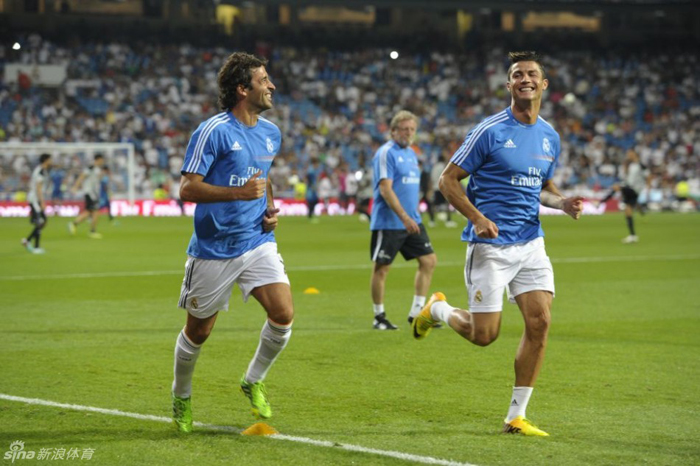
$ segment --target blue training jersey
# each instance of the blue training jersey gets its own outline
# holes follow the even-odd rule
[[[500,232],[496,239],[479,238],[474,231],[473,225],[470,221],[462,234],[462,241],[502,244],[510,244],[526,242],[544,235],[539,219],[540,195],[543,184],[552,177],[561,150],[560,137],[551,125],[539,116],[535,124],[529,125],[517,121],[509,108],[482,121],[468,133],[463,144],[451,158],[451,162],[471,174],[467,187],[467,197],[483,215],[496,224]]]
[[[255,172],[262,171],[258,179],[266,179],[273,160],[280,147],[281,133],[276,125],[260,116],[255,126],[249,127],[237,120],[230,111],[212,117],[201,124],[193,134],[188,145],[181,173],[195,173],[204,176],[203,182],[217,186],[242,187]],[[197,204],[194,215],[194,231],[187,250],[189,256],[206,259],[223,259],[234,258],[267,242],[275,242],[274,232],[263,232],[262,222],[267,208],[267,190],[260,199]]]
[[[403,148],[393,140],[382,145],[373,157],[374,182],[374,193],[370,227],[371,230],[405,230],[404,224],[383,198],[379,189],[379,184],[382,179],[392,179],[392,187],[402,207],[411,218],[419,224],[421,223],[421,217],[418,210],[420,179],[420,170],[414,150],[409,147]]]

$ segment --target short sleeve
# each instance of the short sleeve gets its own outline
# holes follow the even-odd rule
[[[471,131],[467,135],[464,142],[451,158],[450,162],[458,166],[470,174],[476,173],[484,163],[489,153],[489,147],[490,131],[481,131],[481,126],[478,126]]]
[[[385,145],[378,151],[375,163],[375,173],[378,175],[374,178],[376,183],[383,179],[393,179],[395,171],[395,162],[394,157],[391,156],[390,151],[390,145]]]
[[[544,181],[551,180],[558,165],[561,152],[561,142],[559,136],[554,139],[554,159],[551,164],[546,174]]]
[[[218,155],[221,142],[221,134],[216,128],[222,123],[214,124],[210,122],[207,124],[203,124],[195,131],[190,139],[181,171],[182,174],[189,173],[194,173],[206,176],[210,168],[216,159]]]

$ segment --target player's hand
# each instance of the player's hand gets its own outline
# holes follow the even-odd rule
[[[419,234],[420,232],[420,226],[411,218],[410,218],[407,214],[403,220],[402,220],[406,229],[409,234]]]
[[[273,231],[276,227],[278,223],[278,218],[277,214],[279,213],[280,209],[276,208],[272,208],[268,207],[263,219],[263,231],[268,232]]]
[[[254,200],[263,197],[266,189],[266,180],[263,178],[258,178],[262,175],[262,171],[259,171],[249,178],[249,180],[240,188],[240,200]]]
[[[483,217],[475,222],[474,223],[474,229],[477,236],[481,238],[490,239],[494,239],[498,237],[499,230],[495,223],[494,223],[487,218]]]
[[[563,201],[563,211],[570,216],[575,220],[579,219],[582,213],[583,209],[583,197],[579,196],[572,196],[574,197],[565,198]]]

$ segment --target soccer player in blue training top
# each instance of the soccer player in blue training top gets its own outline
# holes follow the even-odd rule
[[[415,151],[411,148],[416,132],[418,119],[413,113],[404,110],[397,113],[391,120],[390,127],[392,139],[380,147],[373,158],[374,180],[374,196],[370,226],[372,233],[370,254],[374,265],[371,280],[371,290],[374,312],[374,328],[380,330],[394,330],[398,328],[386,318],[383,301],[386,277],[396,254],[400,251],[405,260],[418,259],[418,268],[415,278],[415,293],[408,317],[410,323],[424,306],[437,259],[418,210],[421,172]]]
[[[21,240],[23,246],[30,252],[36,254],[42,254],[46,251],[40,247],[40,242],[41,232],[46,225],[47,219],[45,212],[46,204],[45,199],[45,195],[50,166],[51,166],[51,154],[44,153],[39,156],[39,164],[32,173],[30,180],[30,184],[27,199],[31,209],[30,220],[34,227],[30,235]],[[34,245],[31,244],[33,239]]]
[[[486,346],[495,341],[499,334],[504,287],[511,302],[517,303],[524,319],[525,329],[515,357],[515,384],[503,432],[540,436],[548,436],[525,418],[526,408],[543,361],[550,322],[550,309],[555,290],[552,266],[545,249],[539,215],[540,204],[562,210],[576,220],[582,212],[582,197],[564,197],[552,182],[552,175],[560,153],[560,139],[557,133],[539,114],[543,92],[549,84],[537,53],[531,52],[513,52],[508,55],[511,61],[506,86],[511,95],[511,106],[484,120],[469,132],[463,144],[455,153],[440,178],[440,188],[451,205],[470,220],[462,235],[462,241],[468,242],[465,272],[465,279],[469,297],[469,311],[449,306],[443,293],[434,293],[413,324],[414,338],[423,339],[436,322],[445,322],[464,338],[477,346]],[[459,182],[470,175],[466,195]]]
[[[273,233],[278,221],[268,174],[273,160],[280,148],[281,134],[276,125],[259,115],[272,107],[275,88],[266,71],[266,60],[241,52],[231,54],[218,73],[219,103],[223,112],[203,122],[191,136],[183,165],[180,192],[182,200],[197,203],[194,218],[194,231],[189,244],[179,306],[188,312],[185,328],[178,335],[175,347],[174,380],[172,387],[174,421],[180,432],[192,431],[191,384],[194,367],[202,347],[213,328],[219,311],[228,309],[233,284],[237,282],[245,302],[251,294],[267,312],[267,318],[262,328],[258,348],[240,382],[241,389],[250,402],[254,416],[267,419],[272,415],[263,381],[270,368],[290,339],[294,312],[289,281]]]

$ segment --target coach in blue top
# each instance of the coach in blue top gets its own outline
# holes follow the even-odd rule
[[[490,345],[499,335],[504,287],[511,302],[517,302],[524,319],[525,330],[515,358],[515,384],[508,414],[505,420],[504,432],[543,436],[549,435],[532,424],[525,418],[525,411],[544,357],[550,320],[550,311],[554,290],[552,266],[545,250],[539,215],[540,204],[562,210],[576,220],[582,212],[582,197],[564,198],[552,181],[552,175],[560,153],[560,138],[552,126],[539,116],[542,94],[548,85],[543,66],[535,52],[514,52],[509,54],[511,62],[506,85],[511,95],[511,106],[488,118],[472,129],[441,175],[440,189],[452,206],[470,220],[461,240],[468,242],[465,276],[469,297],[469,311],[455,308],[446,303],[444,294],[435,292],[415,321],[413,328],[415,339],[424,338],[436,322],[445,322],[464,338],[479,346]],[[466,195],[459,182],[470,175]]]
[[[190,399],[192,374],[201,347],[211,332],[219,311],[227,309],[233,285],[237,283],[242,292],[244,301],[251,295],[259,301],[267,313],[257,350],[240,382],[241,389],[250,401],[255,417],[270,418],[271,410],[262,381],[273,363],[290,338],[294,310],[289,282],[281,257],[278,253],[274,233],[278,221],[268,174],[273,160],[280,148],[281,134],[276,125],[259,115],[272,107],[272,99],[275,88],[266,71],[266,61],[245,53],[238,52],[230,55],[218,74],[219,102],[223,112],[202,123],[191,137],[183,164],[180,194],[182,201],[197,202],[194,217],[194,231],[189,244],[179,306],[188,312],[186,325],[176,340],[173,391],[173,419],[180,432],[192,431],[192,420]]]
[[[418,268],[415,279],[415,293],[412,306],[409,312],[409,323],[419,313],[424,305],[437,259],[424,226],[418,209],[421,171],[415,152],[411,147],[417,128],[417,118],[412,112],[400,111],[392,119],[390,126],[392,139],[379,148],[373,159],[374,179],[374,195],[370,227],[372,233],[370,254],[374,265],[371,281],[371,289],[374,311],[374,328],[380,330],[394,330],[398,328],[386,318],[383,302],[386,277],[392,262],[399,251],[406,260],[417,258]]]

